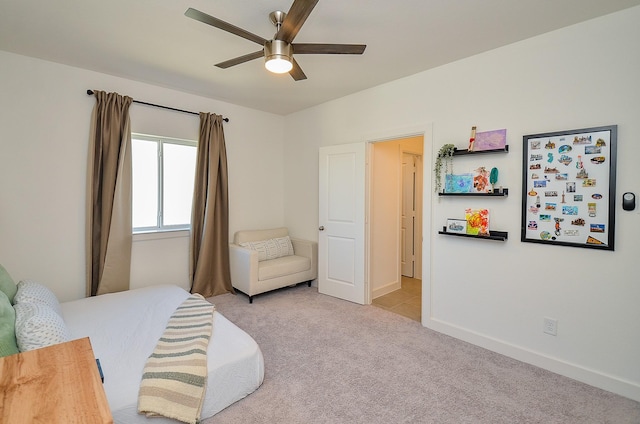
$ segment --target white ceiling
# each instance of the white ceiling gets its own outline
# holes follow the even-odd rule
[[[298,43],[357,43],[368,44],[364,55],[297,55],[296,59],[307,76],[307,80],[295,82],[289,75],[274,75],[265,70],[261,58],[223,70],[213,66],[217,63],[259,50],[256,44],[184,16],[185,9],[192,7],[268,39],[273,37],[275,30],[267,16],[273,10],[287,11],[293,2],[288,0],[0,0],[0,50],[16,53],[180,90],[256,109],[284,115],[501,46],[586,20],[640,4],[638,0],[320,0],[295,39]]]

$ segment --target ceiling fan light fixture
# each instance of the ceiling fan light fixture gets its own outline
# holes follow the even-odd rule
[[[291,56],[291,45],[281,40],[269,40],[264,44],[265,60],[265,68],[271,72],[280,74],[289,72],[293,67]]]

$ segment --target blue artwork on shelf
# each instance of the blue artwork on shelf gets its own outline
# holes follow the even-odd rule
[[[466,174],[445,174],[445,193],[469,193],[473,191],[473,174],[470,173]]]

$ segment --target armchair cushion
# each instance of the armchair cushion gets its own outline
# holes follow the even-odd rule
[[[258,280],[262,281],[306,271],[311,270],[311,259],[299,256],[294,256],[292,255],[263,262],[258,269]]]
[[[240,246],[245,247],[258,252],[258,260],[263,261],[281,258],[281,257],[294,255],[294,248],[288,235],[284,237],[281,237],[257,241],[249,241],[240,243]]]

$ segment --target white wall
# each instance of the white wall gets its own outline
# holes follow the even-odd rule
[[[401,156],[400,143],[396,141],[375,143],[371,146],[370,175],[370,215],[369,235],[370,251],[370,285],[372,293],[372,299],[400,288],[400,219],[402,192],[401,187]]]
[[[259,228],[283,225],[283,121],[282,117],[147,84],[0,51],[0,261],[17,281],[24,278],[36,279],[49,286],[62,301],[85,297],[85,196],[89,124],[95,97],[86,95],[86,89],[113,91],[140,100],[198,112],[205,111],[224,115],[231,120],[224,125],[229,169],[230,233],[243,228]],[[185,236],[152,240],[145,238],[135,240],[132,253],[132,287],[171,282],[188,288],[188,240]],[[132,131],[137,132],[197,140],[199,123],[197,116],[135,104],[130,107]]]
[[[376,134],[402,135],[415,133],[415,129],[425,129],[425,230],[423,325],[640,401],[640,306],[640,283],[636,271],[640,248],[640,208],[628,213],[620,209],[620,195],[626,191],[640,193],[638,170],[640,122],[640,50],[637,45],[640,38],[640,6],[635,8],[530,39],[286,116],[285,177],[285,218],[292,231],[317,240],[317,150],[321,146],[376,139]],[[520,242],[522,135],[605,125],[618,124],[618,150],[615,252]],[[433,197],[432,175],[433,154],[446,142],[465,149],[472,124],[483,130],[507,128],[511,153],[491,157],[491,165],[500,168],[500,183],[511,190],[507,199],[492,199],[486,204],[492,211],[492,227],[510,232],[507,242],[485,242],[436,235],[446,218],[458,216],[469,202]],[[558,335],[554,337],[542,333],[543,316],[558,319]],[[532,267],[532,259],[548,264],[544,267]],[[455,166],[474,166],[457,161]]]

